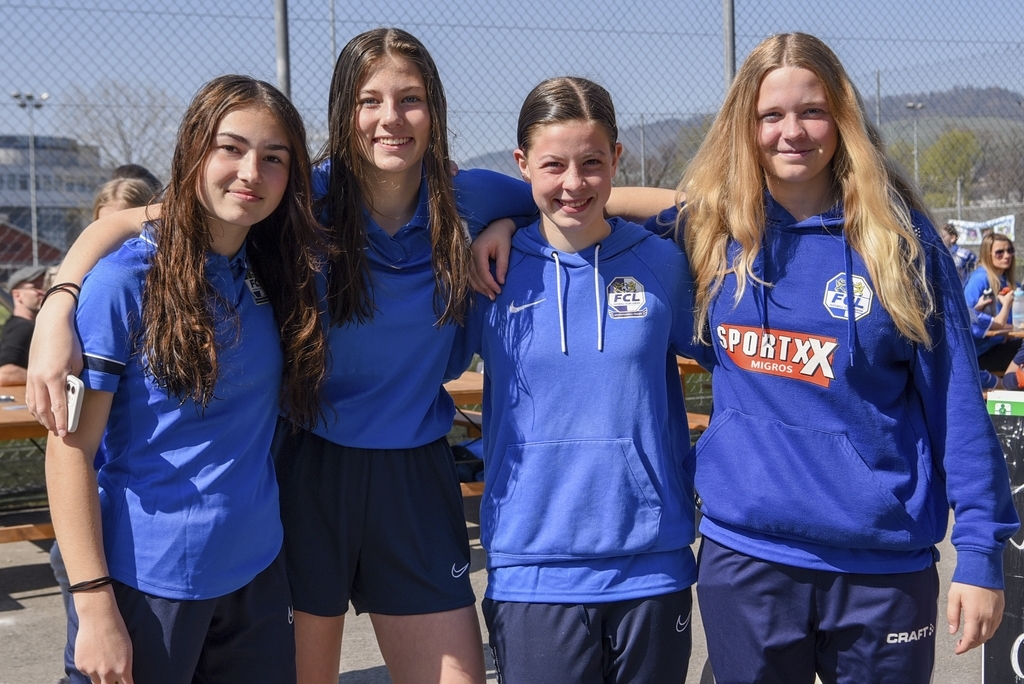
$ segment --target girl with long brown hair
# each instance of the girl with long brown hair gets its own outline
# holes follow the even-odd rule
[[[742,66],[708,135],[680,183],[687,198],[681,228],[694,274],[697,330],[709,349],[715,410],[708,429],[697,444],[695,485],[703,501],[698,593],[712,667],[718,684],[761,682],[843,682],[928,682],[934,661],[938,590],[934,545],[944,537],[951,504],[955,513],[952,540],[958,554],[946,611],[949,632],[964,628],[955,650],[960,654],[988,640],[1001,620],[1003,603],[1002,552],[1018,523],[1011,500],[1005,463],[981,397],[967,315],[957,272],[916,191],[887,156],[838,57],[822,41],[803,33],[771,36],[756,47]]]
[[[277,414],[282,411],[299,425],[313,425],[319,417],[326,344],[316,310],[318,258],[325,251],[309,207],[309,165],[303,124],[292,104],[271,85],[243,76],[222,76],[202,87],[182,118],[161,217],[98,264],[82,285],[77,320],[85,358],[80,428],[48,440],[46,464],[50,509],[70,580],[72,596],[66,668],[73,682],[295,681],[290,594],[282,554],[283,533],[270,448]],[[77,286],[60,283],[48,295],[76,301]]]

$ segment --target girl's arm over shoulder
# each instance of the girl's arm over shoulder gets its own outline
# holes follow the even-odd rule
[[[605,210],[605,216],[618,216],[637,223],[643,223],[666,208],[679,204],[684,198],[675,189],[640,187],[614,187]]]
[[[37,315],[30,351],[26,385],[26,403],[37,420],[55,435],[66,435],[67,419],[64,386],[67,375],[78,373],[82,368],[81,348],[74,326],[75,301],[70,295],[58,292],[48,299]],[[70,248],[54,279],[54,283],[72,283],[80,286],[85,276],[101,258],[114,251],[130,238],[138,236],[144,223],[160,217],[160,204],[117,212],[96,221],[89,225]]]
[[[453,180],[459,213],[466,220],[471,236],[475,238],[487,225],[500,218],[516,218],[518,226],[527,225],[536,219],[537,212],[530,186],[518,178],[485,169],[460,170]]]

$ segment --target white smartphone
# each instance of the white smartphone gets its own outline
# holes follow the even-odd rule
[[[84,384],[79,378],[73,375],[68,375],[66,379],[66,393],[68,416],[68,432],[76,432],[80,417],[84,392]]]

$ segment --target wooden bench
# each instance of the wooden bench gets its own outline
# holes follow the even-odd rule
[[[49,511],[46,507],[27,511],[22,511],[0,514],[0,543],[47,540],[55,538],[53,526],[50,520]]]

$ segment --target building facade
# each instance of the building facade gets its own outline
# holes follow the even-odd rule
[[[39,239],[64,250],[90,220],[94,195],[99,186],[107,180],[108,172],[101,168],[99,149],[68,138],[37,135],[34,139],[36,176],[36,199]],[[31,234],[31,212],[29,136],[0,136],[0,214],[6,214],[10,223]]]

